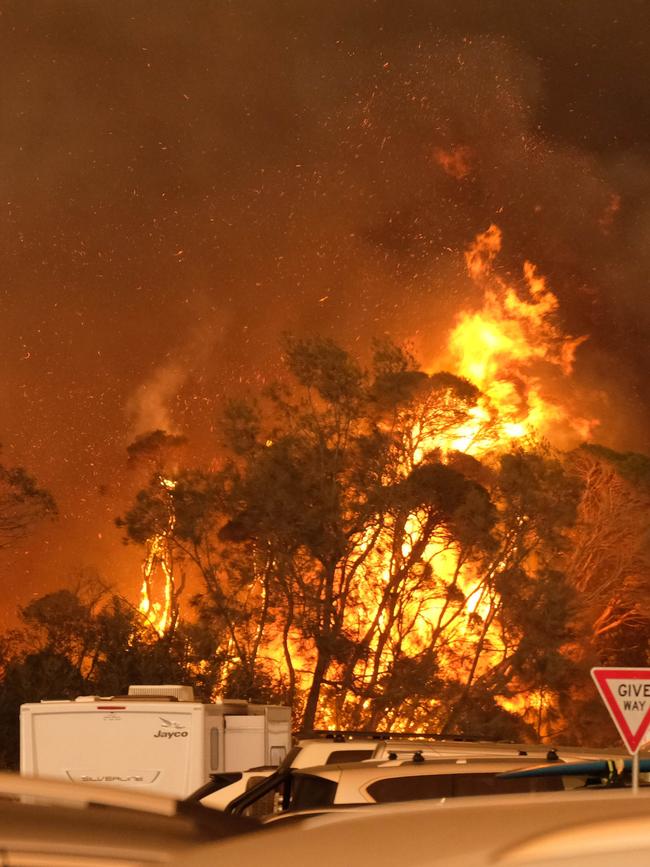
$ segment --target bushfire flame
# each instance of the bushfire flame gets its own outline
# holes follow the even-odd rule
[[[572,373],[576,351],[586,338],[564,336],[558,322],[559,301],[531,262],[524,263],[522,286],[519,291],[493,272],[493,264],[503,245],[501,230],[492,224],[471,246],[464,257],[469,275],[485,287],[481,309],[460,312],[449,337],[447,355],[452,372],[476,385],[482,394],[461,424],[441,429],[427,436],[420,421],[410,433],[410,441],[417,444],[412,456],[412,466],[422,462],[427,454],[437,449],[444,457],[456,451],[474,455],[507,450],[517,441],[549,432],[560,423],[574,430],[576,438],[587,439],[595,422],[579,418],[545,394],[545,372],[554,367],[564,378]],[[427,594],[418,589],[418,576],[406,587],[398,621],[390,625],[382,606],[386,605],[385,587],[390,583],[396,555],[406,561],[417,543],[419,514],[410,515],[400,531],[402,543],[397,555],[389,540],[397,528],[389,523],[384,530],[386,542],[377,546],[367,562],[361,590],[363,619],[380,624],[369,650],[381,656],[387,644],[384,623],[394,645],[403,653],[417,655],[444,631],[447,643],[437,651],[440,667],[461,676],[476,677],[507,652],[496,615],[501,601],[492,587],[463,556],[458,545],[443,538],[432,540],[419,555],[422,566],[431,570],[436,588]],[[522,716],[532,716],[539,736],[544,734],[543,710],[553,704],[553,697],[532,695],[500,700],[502,707]],[[355,673],[362,682],[374,677],[380,665],[370,656],[358,662]],[[351,628],[359,633],[359,610],[349,616]],[[323,713],[323,723],[337,724],[330,713]],[[506,567],[497,561],[491,568],[493,575]],[[400,719],[390,721],[394,730],[400,729]],[[480,642],[480,656],[471,649]]]
[[[513,441],[534,434],[545,434],[561,423],[575,432],[577,438],[583,440],[589,437],[595,421],[579,418],[545,394],[543,374],[554,367],[565,377],[572,373],[577,348],[588,338],[583,336],[570,337],[563,334],[557,320],[559,302],[533,264],[527,261],[523,268],[523,292],[508,284],[493,270],[493,264],[502,247],[502,232],[495,224],[478,236],[465,255],[467,269],[472,279],[486,287],[481,309],[460,312],[448,342],[448,356],[453,371],[476,385],[483,395],[470,413],[474,418],[442,446],[473,454],[503,448]]]
[[[168,496],[168,523],[164,531],[151,537],[147,542],[146,554],[142,567],[143,579],[139,609],[147,624],[162,637],[171,625],[175,586],[171,539],[175,525],[175,518],[172,499]],[[172,479],[161,478],[160,483],[164,490],[171,494],[176,484]],[[162,588],[158,587],[156,579],[162,577]]]
[[[415,421],[404,434],[411,447],[405,459],[404,477],[434,451],[448,461],[454,452],[479,455],[509,450],[514,443],[536,435],[549,435],[558,424],[574,430],[576,438],[587,439],[594,423],[577,417],[546,391],[551,370],[561,378],[571,375],[577,349],[586,338],[563,335],[558,319],[559,301],[531,262],[524,263],[520,287],[509,285],[493,268],[502,244],[501,230],[494,224],[476,238],[464,257],[468,274],[484,288],[483,302],[478,309],[461,311],[450,331],[444,366],[477,387],[481,396],[464,414],[463,422],[455,423],[452,411],[437,426]],[[363,564],[356,574],[355,604],[345,614],[347,632],[363,644],[364,636],[371,636],[353,670],[355,682],[376,687],[390,666],[390,656],[413,659],[435,645],[438,667],[470,680],[507,652],[498,623],[499,598],[491,580],[505,565],[497,561],[480,574],[454,542],[440,532],[420,551],[418,541],[426,515],[415,513],[405,516],[388,516],[379,530],[371,528],[356,541],[355,557]],[[169,626],[174,592],[173,565],[169,542],[175,526],[171,499],[167,530],[150,539],[143,568],[141,611],[161,636]],[[315,656],[298,634],[279,632],[265,635],[263,655],[274,676],[283,669],[287,647],[291,652],[298,688],[308,689]],[[348,706],[357,702],[357,720],[362,721],[372,702],[354,698],[352,690],[333,690],[319,708],[318,723],[326,727],[340,726],[342,718],[355,719]],[[543,716],[554,697],[530,695],[500,701],[504,707],[521,715],[534,714],[539,735],[543,734]],[[371,721],[398,731],[405,723],[386,708],[377,708]],[[163,602],[153,602],[153,582],[158,569],[164,580]],[[330,664],[328,683],[337,683],[337,663]],[[407,575],[400,585],[400,599],[394,591],[396,574]],[[161,478],[161,483],[171,494],[175,482]],[[444,633],[444,644],[435,644]]]

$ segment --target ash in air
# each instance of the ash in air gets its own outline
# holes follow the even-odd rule
[[[127,464],[126,447],[138,433],[158,427],[187,436],[198,462],[214,455],[213,424],[223,397],[256,388],[273,377],[279,365],[280,333],[325,334],[365,354],[376,335],[413,343],[422,358],[437,359],[460,312],[481,307],[482,291],[465,271],[464,252],[474,237],[495,222],[504,232],[499,267],[503,280],[519,279],[522,261],[534,261],[557,297],[563,333],[588,337],[563,396],[580,403],[580,415],[602,419],[597,437],[614,448],[647,450],[648,294],[648,131],[641,112],[650,61],[639,42],[649,23],[643,5],[558,1],[522,12],[508,4],[423,2],[332,2],[313,10],[296,1],[197,4],[131,2],[127,11],[69,0],[48,9],[33,0],[10,0],[4,5],[2,45],[5,114],[2,249],[3,368],[0,440],[11,463],[25,465],[56,496],[61,516],[2,566],[8,598],[21,601],[89,564],[125,588],[137,587],[139,564],[111,524],[140,482]]]

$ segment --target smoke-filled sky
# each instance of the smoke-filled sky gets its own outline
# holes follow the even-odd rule
[[[477,290],[465,274],[463,252],[474,236],[495,221],[504,232],[501,268],[517,275],[525,258],[536,262],[558,296],[567,333],[591,335],[578,352],[574,390],[602,420],[597,439],[616,448],[648,450],[650,215],[650,7],[645,0],[549,0],[543,4],[508,0],[173,0],[4,0],[0,12],[0,176],[2,220],[0,239],[0,439],[6,464],[24,464],[57,498],[61,516],[0,560],[5,620],[34,595],[60,585],[89,567],[137,599],[140,553],[122,546],[113,518],[125,510],[138,483],[126,467],[126,447],[136,434],[158,427],[187,434],[206,453],[221,396],[257,386],[275,370],[280,332],[326,334],[363,353],[374,335],[413,341],[424,360],[435,359],[458,310],[477,302]]]

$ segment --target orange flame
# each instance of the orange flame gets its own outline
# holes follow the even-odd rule
[[[575,416],[545,393],[544,381],[554,367],[566,378],[572,371],[577,349],[587,337],[568,337],[561,332],[557,319],[558,299],[530,262],[524,262],[522,291],[518,291],[493,272],[492,265],[502,247],[502,233],[496,225],[491,225],[486,232],[480,234],[465,255],[468,272],[473,279],[486,285],[481,309],[461,312],[450,335],[448,345],[449,361],[454,372],[475,384],[483,395],[471,412],[472,421],[455,432],[456,436],[444,445],[457,450],[475,453],[507,446],[511,441],[535,434],[547,434],[561,423],[581,439],[588,437],[595,422]]]
[[[148,540],[146,555],[142,566],[143,578],[139,610],[149,625],[162,637],[171,626],[175,584],[170,543],[170,537],[175,525],[175,517],[170,499],[168,524],[164,532],[155,535]],[[158,569],[162,573],[163,583],[161,598],[155,601],[156,591],[154,584]],[[161,486],[168,492],[173,491],[176,483],[171,479],[160,478]]]
[[[572,428],[580,437],[589,432],[592,423],[572,416],[565,407],[545,394],[545,382],[551,369],[566,377],[572,372],[577,348],[586,338],[564,336],[557,320],[559,302],[530,262],[524,263],[522,289],[518,291],[493,273],[493,264],[502,247],[501,229],[494,225],[477,237],[465,256],[470,277],[485,284],[484,302],[478,310],[461,312],[449,336],[448,351],[452,371],[476,385],[482,394],[475,406],[469,408],[467,422],[427,432],[421,422],[416,423],[408,438],[413,445],[412,466],[421,462],[430,451],[478,453],[508,449],[513,441],[547,432],[560,423]],[[363,569],[359,589],[360,604],[346,616],[350,632],[360,635],[372,620],[378,625],[367,657],[357,663],[355,674],[360,682],[371,680],[379,667],[388,668],[388,648],[392,642],[404,654],[414,656],[430,647],[444,631],[445,641],[436,646],[439,665],[462,679],[473,665],[475,677],[490,668],[507,652],[496,616],[500,603],[499,596],[471,562],[463,561],[458,544],[447,538],[434,538],[419,556],[421,567],[431,570],[432,579],[424,592],[418,574],[404,587],[398,626],[387,621],[385,592],[397,557],[407,560],[418,540],[421,515],[411,514],[401,532],[401,549],[396,551],[392,535],[396,529],[389,519]],[[540,736],[543,729],[542,719],[553,698],[531,696],[516,701],[503,699],[501,705],[528,718],[533,713]],[[372,658],[373,653],[386,656],[385,665]],[[477,664],[474,649],[481,642],[481,655]],[[324,725],[331,716],[330,708],[321,716]],[[361,550],[371,542],[361,540]],[[393,720],[393,728],[399,728],[399,720]]]
[[[432,451],[479,453],[508,449],[513,443],[563,424],[584,436],[593,423],[575,417],[545,392],[549,371],[564,378],[572,372],[577,348],[586,338],[564,336],[558,322],[558,300],[531,263],[525,262],[520,289],[508,285],[492,268],[502,246],[501,230],[494,224],[477,237],[465,256],[469,275],[485,287],[483,303],[477,310],[461,312],[449,336],[447,356],[452,372],[473,382],[482,394],[461,424],[451,411],[438,426],[412,422],[406,434],[412,450],[403,469],[404,477]],[[496,617],[500,601],[490,582],[480,575],[478,567],[466,560],[455,541],[442,533],[431,540],[400,579],[400,599],[391,598],[391,580],[416,549],[425,517],[415,512],[404,519],[387,516],[380,528],[370,528],[356,540],[355,556],[362,563],[355,575],[355,587],[345,614],[345,628],[350,637],[372,636],[353,669],[356,683],[376,687],[383,673],[390,669],[392,655],[413,658],[435,645],[438,666],[462,680],[475,663],[478,642],[482,647],[477,676],[507,653]],[[150,540],[143,569],[143,595],[140,609],[161,635],[168,626],[174,591],[173,567],[168,539],[175,525],[171,506],[168,528]],[[286,672],[285,653],[290,653],[298,690],[309,688],[317,652],[295,627],[282,637],[279,630],[265,636],[261,656],[269,674],[278,681]],[[500,701],[504,708],[538,717],[537,729],[553,697],[533,694]],[[341,703],[335,690],[322,700],[317,721],[324,726],[340,726]],[[152,603],[152,582],[157,569],[161,569],[165,584],[164,603]],[[357,697],[349,693],[340,700],[362,711],[368,707],[370,688]],[[337,663],[332,663],[327,677],[330,684],[337,683]],[[396,732],[403,723],[397,717],[389,721]],[[162,485],[171,491],[175,483],[161,479]],[[436,700],[430,700],[428,709],[435,709]]]

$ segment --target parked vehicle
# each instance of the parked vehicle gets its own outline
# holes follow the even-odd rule
[[[196,804],[190,805],[169,798],[116,787],[73,783],[61,780],[36,779],[0,772],[0,864],[24,867],[93,867],[100,864],[106,867],[129,867],[134,865],[167,863],[194,845],[261,830],[254,820],[226,816]]]
[[[337,764],[305,769],[287,768],[279,771],[228,804],[226,812],[236,815],[268,816],[277,814],[319,809],[329,809],[340,805],[384,803],[425,799],[438,799],[467,796],[564,790],[565,782],[561,776],[545,777],[526,777],[510,780],[498,776],[506,771],[530,767],[530,757],[506,757],[439,759],[426,760],[417,752],[412,758]],[[580,785],[579,779],[572,777],[568,785]],[[560,761],[554,754],[550,762]]]
[[[626,790],[529,794],[526,798],[515,795],[427,802],[378,805],[368,809],[350,808],[350,812],[316,816],[296,826],[278,827],[269,835],[252,835],[196,848],[177,863],[187,867],[212,867],[216,864],[263,864],[267,867],[285,867],[289,863],[307,863],[311,867],[329,867],[333,864],[357,867],[518,867],[645,867],[650,861],[650,792],[643,791],[637,796]]]
[[[209,780],[210,773],[238,772],[259,765],[279,766],[291,749],[291,713],[288,707],[254,705],[244,701],[228,700],[213,704],[196,703],[191,687],[170,685],[130,687],[128,696],[105,697],[83,696],[73,700],[46,701],[21,706],[21,773],[31,776],[45,776],[77,782],[127,786],[183,799]]]
[[[199,801],[210,808],[225,810],[234,799],[262,783],[278,770],[284,771],[290,768],[296,769],[342,762],[366,760],[373,757],[379,740],[371,738],[354,738],[341,735],[326,737],[301,739],[290,751],[279,768],[271,766],[261,766],[238,773],[222,773],[212,774],[209,782],[190,795],[188,799]]]
[[[189,797],[194,800],[200,800],[204,805],[223,810],[236,809],[235,801],[244,795],[250,796],[250,814],[263,817],[271,811],[280,812],[278,796],[270,793],[276,789],[277,776],[266,786],[266,781],[277,770],[280,775],[290,769],[297,771],[313,765],[349,764],[360,760],[365,763],[371,760],[396,761],[404,762],[447,758],[450,762],[456,759],[525,759],[523,766],[527,768],[534,762],[551,763],[559,759],[558,752],[543,745],[534,745],[452,740],[389,739],[385,737],[358,737],[336,733],[337,735],[301,740],[278,770],[268,767],[255,768],[240,774],[213,774],[210,782]],[[562,761],[574,760],[580,752],[572,749],[569,754],[562,753]],[[253,789],[261,795],[255,800]],[[547,783],[546,788],[552,788],[555,784]],[[446,791],[445,797],[451,796],[452,792]],[[352,804],[359,800],[354,798]]]

